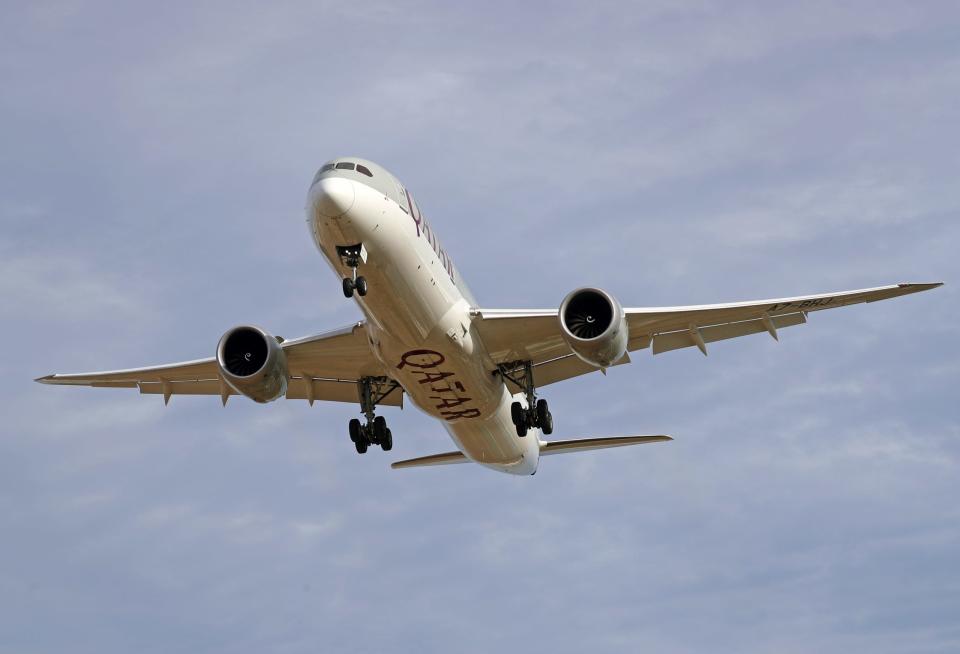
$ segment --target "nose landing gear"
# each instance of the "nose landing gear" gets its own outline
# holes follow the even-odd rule
[[[356,275],[356,269],[354,269],[352,278],[344,278],[342,282],[344,296],[347,298],[351,298],[356,290],[357,295],[364,296],[367,294],[368,286],[365,277]]]
[[[529,429],[538,428],[546,435],[553,433],[553,418],[545,399],[537,399],[532,369],[531,361],[523,361],[502,365],[498,368],[501,375],[522,389],[526,396],[527,404],[525,408],[521,402],[516,401],[511,404],[511,417],[519,437],[525,437]]]
[[[337,252],[343,264],[351,269],[351,277],[347,277],[342,280],[342,287],[345,298],[351,298],[355,292],[361,296],[366,296],[368,289],[368,284],[364,276],[358,276],[357,270],[361,262],[366,260],[365,251],[362,244],[347,246],[337,246]]]
[[[370,445],[379,445],[383,451],[391,451],[393,444],[392,432],[387,426],[385,418],[375,415],[376,404],[380,402],[388,395],[400,386],[394,381],[386,377],[364,377],[358,382],[358,389],[362,411],[366,419],[364,424],[358,419],[352,419],[349,423],[349,432],[350,438],[359,454],[364,454],[368,449]]]

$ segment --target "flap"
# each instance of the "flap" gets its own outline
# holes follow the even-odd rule
[[[701,328],[697,329],[704,343],[719,341],[769,331],[763,320],[757,319]],[[681,331],[658,334],[653,337],[653,354],[657,354],[686,347],[697,346],[698,344],[691,330],[687,329]],[[774,317],[770,319],[775,329],[804,324],[806,320],[804,313],[796,313]]]

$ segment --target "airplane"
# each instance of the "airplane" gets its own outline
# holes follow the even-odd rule
[[[357,403],[364,420],[350,419],[347,432],[358,454],[375,445],[388,452],[393,446],[393,434],[377,407],[403,406],[405,397],[444,426],[458,450],[394,462],[393,469],[474,462],[493,470],[518,475],[535,475],[541,456],[673,440],[666,434],[543,440],[554,431],[553,415],[538,389],[560,381],[629,363],[631,352],[649,348],[654,355],[693,346],[706,355],[708,343],[764,332],[776,340],[781,329],[805,323],[812,312],[898,297],[939,287],[943,283],[904,283],[874,288],[778,299],[695,306],[624,308],[610,292],[594,287],[577,288],[565,296],[558,309],[492,309],[479,305],[408,188],[382,166],[354,156],[327,161],[317,172],[307,193],[306,223],[315,245],[341,281],[344,296],[355,300],[365,319],[336,330],[286,341],[255,325],[239,325],[222,334],[213,357],[167,365],[103,372],[49,375],[35,380],[42,383],[114,388],[138,388],[141,394],[161,394],[166,405],[173,395],[219,395],[223,405],[235,394],[263,404],[281,398]]]

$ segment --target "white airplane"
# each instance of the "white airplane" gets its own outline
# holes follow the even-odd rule
[[[540,438],[553,432],[553,418],[545,399],[538,399],[537,390],[555,382],[630,362],[629,352],[650,347],[653,355],[692,346],[707,354],[707,343],[764,332],[777,339],[779,329],[805,323],[810,312],[881,300],[935,288],[941,283],[907,284],[790,298],[713,305],[625,309],[608,291],[586,287],[571,291],[557,309],[537,310],[486,309],[477,303],[409,191],[391,173],[370,161],[349,157],[326,162],[313,179],[307,197],[306,222],[315,244],[342,281],[343,295],[356,300],[366,320],[338,330],[291,340],[275,337],[260,327],[245,325],[228,330],[219,341],[215,357],[160,366],[106,372],[49,375],[35,380],[47,384],[138,388],[141,394],[162,394],[166,404],[172,395],[219,395],[225,406],[230,395],[243,395],[259,403],[285,398],[358,403],[365,420],[350,419],[349,436],[359,454],[373,444],[390,451],[394,438],[383,417],[376,415],[377,406],[402,406],[405,393],[417,407],[442,423],[459,450],[392,463],[395,468],[474,462],[504,473],[535,475],[540,456],[672,440],[668,435],[629,436],[552,441]]]

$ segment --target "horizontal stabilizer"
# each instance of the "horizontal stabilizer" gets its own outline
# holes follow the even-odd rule
[[[541,456],[602,449],[648,443],[671,441],[672,437],[665,435],[639,435],[633,436],[586,438],[558,441],[546,442],[541,445]]]
[[[541,442],[540,456],[602,449],[657,442],[672,441],[672,437],[665,435],[637,435],[631,436],[592,438],[586,438],[547,442]],[[398,461],[391,464],[391,468],[396,469],[465,463],[470,462],[462,452],[455,451]]]
[[[456,451],[432,455],[425,456],[412,459],[398,461],[391,464],[391,468],[395,469],[406,468],[467,463],[469,461],[462,452]]]

